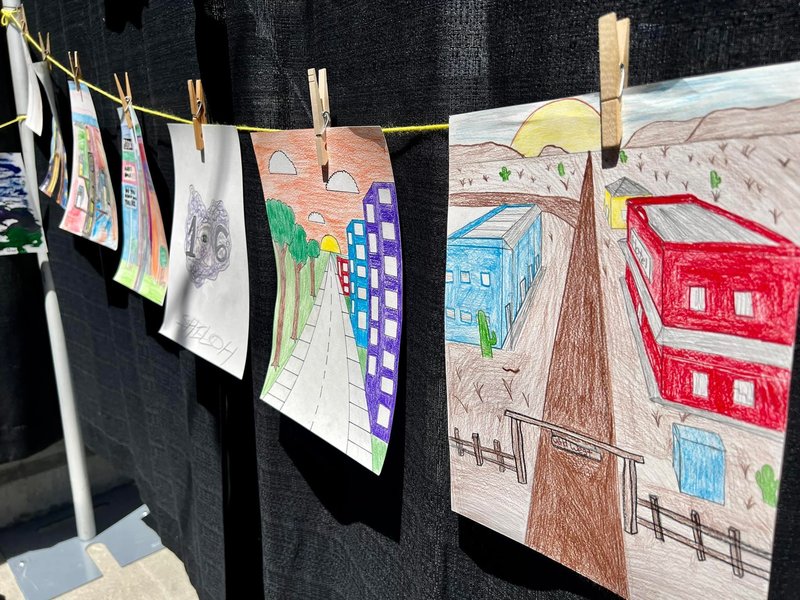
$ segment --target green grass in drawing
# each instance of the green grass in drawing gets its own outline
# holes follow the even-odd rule
[[[373,472],[379,473],[382,468],[388,448],[388,444],[375,436],[371,436],[371,440],[373,468]]]

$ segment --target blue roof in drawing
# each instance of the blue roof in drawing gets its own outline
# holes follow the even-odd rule
[[[448,239],[448,244],[453,245],[488,246],[505,247],[513,250],[541,213],[541,209],[535,204],[517,204],[515,205],[505,205],[496,208],[451,234]]]

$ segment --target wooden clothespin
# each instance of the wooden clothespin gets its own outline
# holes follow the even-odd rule
[[[48,61],[51,54],[50,37],[49,31],[46,36],[44,39],[40,31],[38,34],[38,41],[41,51],[42,61],[46,63],[49,69],[52,70],[52,64]]]
[[[204,150],[204,142],[202,132],[202,125],[206,124],[206,116],[205,99],[201,80],[187,80],[188,87],[191,113],[194,130],[195,141],[197,150]]]
[[[116,84],[123,111],[123,115],[129,128],[133,130],[133,123],[130,114],[130,108],[132,101],[132,96],[128,73],[125,72],[126,91],[124,93],[119,79],[116,73],[114,73],[114,77]]]
[[[622,91],[627,84],[629,69],[629,52],[630,22],[628,18],[617,20],[616,13],[609,13],[599,18],[598,23],[600,68],[601,146],[604,151],[619,150],[622,140]]]
[[[79,61],[78,51],[71,52],[73,53],[68,52],[68,57],[73,78],[76,87],[82,99],[82,93],[80,81],[82,77],[81,69]]]
[[[327,147],[327,128],[331,122],[326,69],[320,69],[318,74],[313,68],[308,70],[308,78],[314,130],[316,138],[316,150],[319,165],[322,169],[323,180],[327,182],[329,167],[329,155]]]
[[[29,36],[29,29],[26,15],[24,5],[19,7],[19,11],[21,31],[23,34],[23,36]]]

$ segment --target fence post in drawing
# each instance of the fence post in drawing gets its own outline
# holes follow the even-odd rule
[[[629,458],[625,458],[623,463],[622,480],[623,512],[623,525],[625,533],[634,534],[638,533],[637,510],[638,501],[637,494],[637,472],[635,462]]]
[[[511,417],[511,427],[512,453],[514,456],[518,482],[522,484],[527,484],[527,469],[524,456],[524,447],[521,426],[522,424],[520,420]]]
[[[499,470],[501,473],[505,471],[505,467],[504,458],[502,454],[500,442],[497,438],[493,442],[494,450],[499,462]]]
[[[480,442],[480,438],[478,433],[472,433],[473,447],[477,466],[482,466],[484,462],[482,452],[482,448]]]
[[[649,497],[652,516],[654,534],[657,540],[664,541],[664,536],[658,497],[650,493]]]
[[[703,540],[702,528],[699,513],[695,510],[691,510],[691,516],[693,536],[696,545],[695,548],[697,555],[698,561],[705,561],[706,555]]]
[[[729,527],[730,547],[730,555],[733,572],[736,576],[742,578],[744,575],[744,571],[741,550],[741,533],[737,528]]]
[[[454,428],[454,436],[456,439],[457,452],[459,456],[464,456],[465,452],[462,441],[460,437],[458,428]]]

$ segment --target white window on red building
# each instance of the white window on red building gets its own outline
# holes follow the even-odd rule
[[[347,262],[345,262],[341,263],[342,272],[347,273],[349,270],[349,266]]]
[[[689,289],[689,305],[691,310],[701,312],[706,311],[706,288],[691,286]]]
[[[734,310],[736,315],[751,317],[753,316],[753,297],[752,292],[734,292]]]
[[[374,355],[369,355],[368,360],[368,366],[367,370],[370,375],[375,375],[376,373],[376,356]]]
[[[652,257],[639,237],[635,230],[630,230],[630,243],[634,254],[642,270],[648,279],[652,280]]]
[[[692,371],[692,392],[694,396],[705,398],[708,398],[708,374],[700,372]]]
[[[346,283],[349,283],[349,276],[345,274],[343,277],[343,281]]]
[[[733,400],[734,404],[751,408],[754,407],[754,382],[742,380],[734,380],[733,393]]]

